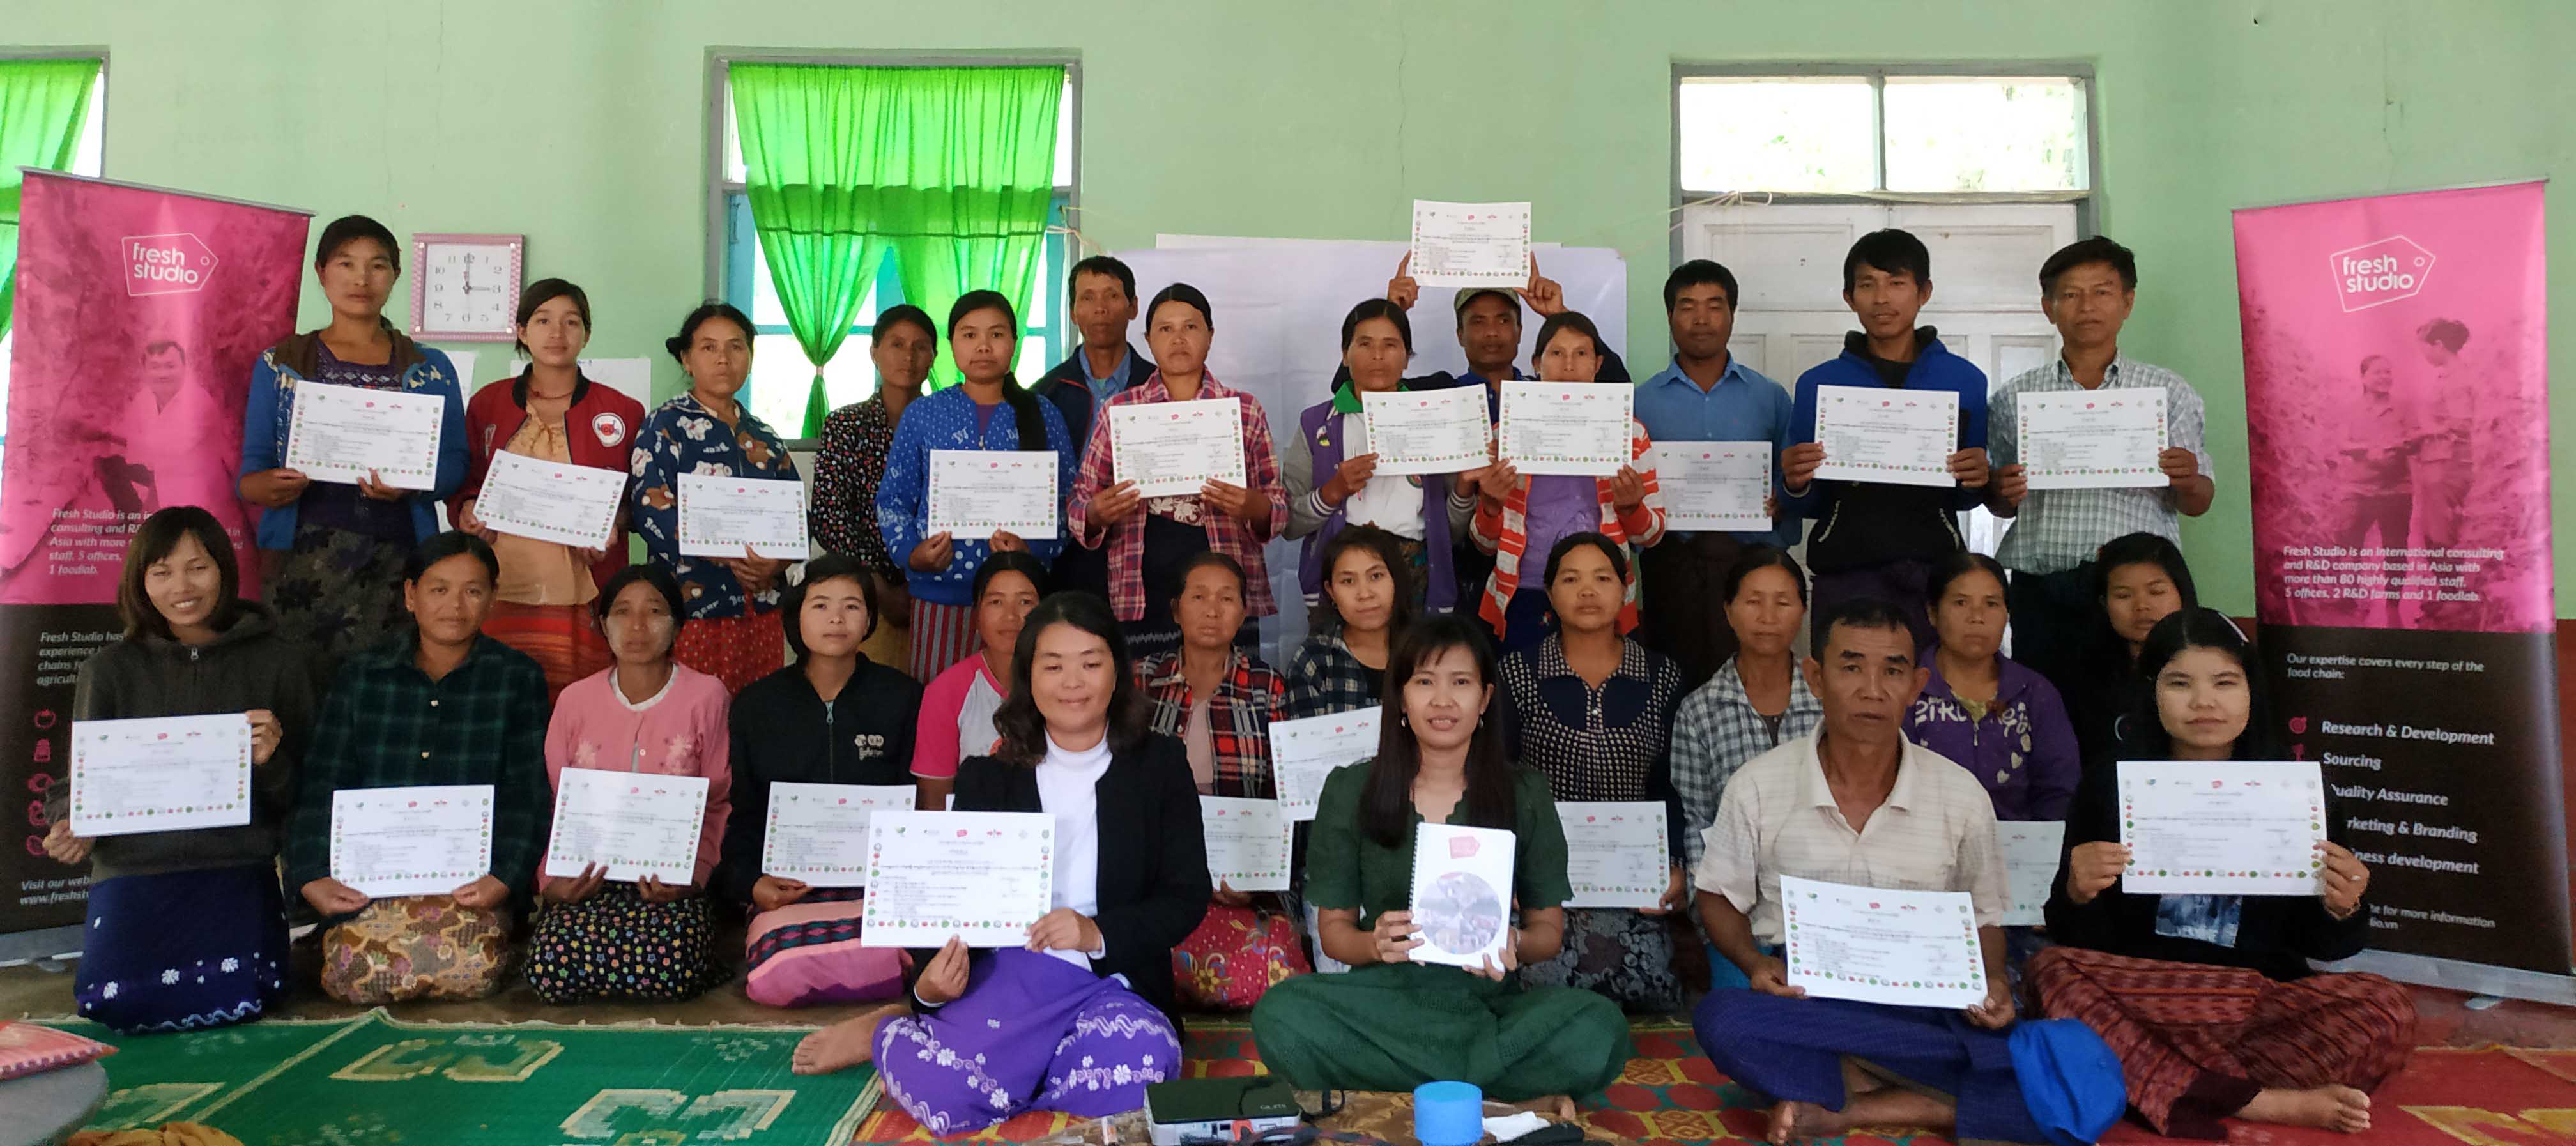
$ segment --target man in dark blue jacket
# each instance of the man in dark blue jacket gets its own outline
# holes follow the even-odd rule
[[[1847,334],[1843,354],[1801,374],[1796,387],[1792,446],[1782,455],[1783,509],[1820,522],[1808,539],[1808,564],[1813,576],[1809,617],[1826,616],[1840,602],[1867,597],[1895,604],[1909,620],[1918,649],[1929,645],[1933,637],[1926,608],[1931,572],[1941,558],[1966,546],[1955,516],[1979,504],[1990,476],[1985,446],[1988,379],[1972,362],[1947,350],[1933,327],[1916,327],[1915,320],[1933,292],[1928,251],[1917,236],[1891,228],[1864,235],[1845,258],[1843,296],[1863,328]],[[1957,448],[1945,459],[1953,485],[1935,486],[1815,478],[1827,458],[1816,427],[1819,386],[1955,393],[1958,401]]]
[[[1088,443],[1096,409],[1110,397],[1147,380],[1155,371],[1155,362],[1127,342],[1128,327],[1139,316],[1134,273],[1123,261],[1109,255],[1096,255],[1078,261],[1069,273],[1067,286],[1071,317],[1082,338],[1075,351],[1031,388],[1033,394],[1054,404],[1063,416],[1077,467]],[[1058,557],[1052,570],[1055,588],[1081,589],[1107,595],[1107,551],[1070,546]]]

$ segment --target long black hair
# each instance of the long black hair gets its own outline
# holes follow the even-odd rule
[[[2183,612],[2199,607],[2195,583],[2179,547],[2171,540],[2152,533],[2136,532],[2113,539],[2097,550],[2093,580],[2096,607],[2093,627],[2093,672],[2124,676],[2133,667],[2128,660],[2126,642],[2111,625],[2108,614],[2108,594],[2112,572],[2122,567],[2145,564],[2158,566],[2175,588]]]
[[[1035,397],[1018,382],[1007,365],[1002,380],[1003,398],[1012,410],[1020,450],[1049,450],[1042,413]],[[965,317],[978,310],[997,309],[1009,319],[1016,340],[1019,330],[1019,320],[1015,308],[1006,296],[995,290],[983,289],[968,292],[958,298],[950,310],[947,323],[947,336],[953,339],[955,330]]]
[[[1478,675],[1489,690],[1498,686],[1496,655],[1480,624],[1455,614],[1430,615],[1406,629],[1394,644],[1389,657],[1378,752],[1371,762],[1360,815],[1361,832],[1382,846],[1400,847],[1412,836],[1413,787],[1420,768],[1420,752],[1405,709],[1405,686],[1424,664],[1453,649],[1465,649],[1476,664]],[[1516,782],[1501,720],[1489,700],[1485,714],[1478,714],[1465,765],[1465,789],[1460,799],[1469,826],[1511,830],[1515,825]]]
[[[1340,530],[1324,543],[1318,558],[1323,586],[1315,609],[1309,615],[1318,619],[1313,627],[1318,631],[1336,631],[1346,625],[1330,592],[1334,570],[1342,556],[1354,549],[1364,549],[1376,555],[1387,569],[1393,598],[1388,623],[1389,636],[1403,633],[1413,620],[1412,569],[1403,552],[1400,538],[1375,525],[1353,525]]]
[[[2144,640],[2138,660],[2139,700],[2123,733],[2122,759],[2172,760],[2173,736],[2162,722],[2155,681],[2163,669],[2184,651],[2197,648],[2218,651],[2236,661],[2246,676],[2249,699],[2247,724],[2236,739],[2232,759],[2261,761],[2285,758],[2274,722],[2265,671],[2250,653],[2251,645],[2224,614],[2212,609],[2186,606],[2157,623]]]
[[[219,634],[230,629],[240,612],[238,563],[232,543],[219,521],[207,510],[193,504],[166,507],[147,517],[129,541],[119,580],[117,608],[124,625],[123,639],[135,641],[147,636],[176,639],[168,621],[150,599],[145,585],[150,567],[168,557],[184,537],[195,537],[219,573],[219,584],[207,626]]]
[[[1121,627],[1104,600],[1088,592],[1062,591],[1043,598],[1026,620],[1014,650],[1009,693],[992,720],[999,740],[991,755],[1005,762],[1034,768],[1048,753],[1046,723],[1036,704],[1031,686],[1035,646],[1043,631],[1060,623],[1101,638],[1111,653],[1114,687],[1106,710],[1107,740],[1113,755],[1133,751],[1148,736],[1148,712],[1135,680],[1132,660]]]

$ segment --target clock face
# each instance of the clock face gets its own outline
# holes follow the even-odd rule
[[[417,273],[421,275],[420,310],[414,321],[421,330],[440,334],[508,338],[513,334],[515,312],[520,290],[520,261],[512,246],[497,244],[434,243],[428,246]]]

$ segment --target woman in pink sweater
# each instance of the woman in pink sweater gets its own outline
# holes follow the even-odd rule
[[[714,914],[704,892],[718,855],[731,806],[727,724],[728,693],[720,680],[677,663],[671,657],[685,613],[679,585],[669,572],[655,565],[632,565],[611,576],[594,602],[616,663],[568,686],[556,704],[547,735],[546,760],[550,780],[558,785],[566,768],[702,777],[710,782],[692,883],[678,887],[649,876],[638,882],[608,883],[603,868],[543,880],[527,975],[540,997],[556,1004],[607,998],[672,1001],[694,997],[714,983]]]

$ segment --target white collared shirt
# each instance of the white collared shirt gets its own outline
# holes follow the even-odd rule
[[[1969,892],[1980,927],[2000,924],[2008,900],[1991,799],[1972,774],[1941,755],[1908,742],[1903,744],[1897,775],[1889,794],[1856,833],[1836,804],[1817,753],[1822,728],[1755,757],[1727,782],[1715,821],[1703,832],[1704,852],[1692,878],[1697,889],[1723,895],[1749,918],[1756,938],[1767,945],[1783,941],[1778,879],[1783,875],[1875,888]]]

